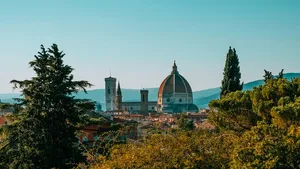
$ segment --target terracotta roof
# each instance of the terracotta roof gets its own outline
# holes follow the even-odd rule
[[[192,90],[188,82],[184,77],[179,74],[176,66],[176,70],[177,71],[173,70],[169,76],[167,76],[161,84],[159,89],[158,96],[168,94],[172,94],[175,90],[175,93],[186,93],[192,95]],[[174,67],[172,68],[174,69]]]
[[[6,121],[4,116],[0,116],[0,125],[4,125]]]
[[[193,113],[194,114],[189,114],[188,117],[200,117],[207,116],[207,114]]]
[[[204,129],[215,129],[215,126],[214,126],[210,123],[208,121],[204,121],[199,127],[199,128]]]
[[[144,117],[144,115],[136,114],[131,114],[130,117]]]
[[[153,124],[148,124],[141,126],[140,129],[146,129],[153,128]]]

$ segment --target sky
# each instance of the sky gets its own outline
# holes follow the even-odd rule
[[[30,78],[35,75],[33,71],[28,64],[34,57],[40,49],[41,44],[48,48],[55,42],[65,53],[65,63],[72,66],[75,70],[73,74],[77,80],[87,80],[94,85],[92,89],[104,88],[104,78],[111,75],[119,80],[122,88],[130,88],[134,89],[158,87],[165,77],[170,74],[175,59],[179,73],[187,79],[194,91],[220,86],[226,56],[229,46],[235,47],[239,57],[242,76],[241,80],[245,82],[261,79],[266,68],[276,74],[283,68],[287,72],[300,72],[300,0],[294,0],[189,0],[53,0],[49,1],[31,0],[0,0],[0,93],[11,93],[13,85],[9,83],[12,79],[22,80]]]

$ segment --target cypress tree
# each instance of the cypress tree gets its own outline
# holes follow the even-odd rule
[[[241,76],[238,56],[235,49],[231,49],[231,45],[227,54],[226,59],[223,76],[224,76],[222,81],[221,92],[221,97],[231,92],[236,92],[234,91],[242,90],[243,86],[243,82],[242,85],[240,81]]]
[[[6,145],[0,149],[0,157],[5,154],[6,159],[2,159],[7,165],[1,167],[14,168],[33,168],[37,169],[58,168],[73,168],[78,162],[85,161],[82,151],[79,146],[76,134],[83,121],[83,116],[86,112],[94,109],[94,103],[84,100],[75,99],[72,94],[82,90],[86,92],[85,88],[92,85],[86,81],[74,81],[72,73],[73,69],[71,66],[65,65],[63,61],[64,53],[58,49],[57,45],[54,44],[47,50],[41,45],[41,51],[36,55],[34,60],[29,63],[37,75],[29,80],[20,81],[16,80],[11,81],[15,86],[15,88],[20,88],[25,98],[22,102],[24,109],[18,119],[13,124],[8,126],[8,137]]]

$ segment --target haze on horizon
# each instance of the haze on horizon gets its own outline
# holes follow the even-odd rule
[[[179,71],[189,82],[194,91],[220,86],[226,56],[229,46],[236,48],[240,61],[242,81],[247,82],[262,78],[264,68],[276,74],[283,68],[286,72],[300,72],[300,18],[300,0],[294,0],[285,1],[279,0],[264,0],[242,1],[238,0],[220,1],[189,0],[185,1],[149,0],[142,1],[132,0],[123,1],[119,0],[112,1],[96,0],[83,1],[77,0],[60,0],[44,1],[32,0],[20,1],[4,1],[0,3],[0,56],[1,60],[0,83],[0,93],[12,93],[12,84],[8,83],[13,79],[23,80],[34,76],[32,69],[27,64],[40,49],[41,44],[48,48],[54,42],[66,53],[65,63],[75,68],[74,74],[76,79],[87,80],[93,84],[95,88],[104,88],[104,78],[109,76],[111,68],[112,75],[120,80],[122,88],[147,88],[158,87],[165,77],[170,73],[173,62],[175,59]]]

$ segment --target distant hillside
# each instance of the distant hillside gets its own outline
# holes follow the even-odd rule
[[[200,108],[206,108],[211,100],[218,99],[220,94],[220,87],[215,87],[217,88],[212,88],[204,90],[198,91],[193,92],[194,99],[194,103]],[[94,90],[88,90],[88,92],[86,95],[84,92],[80,92],[74,95],[78,98],[85,99],[90,99],[95,101],[100,102],[103,107],[104,110],[105,108],[105,90],[103,89],[98,89]],[[140,90],[138,89],[122,89],[123,99],[123,101],[140,101]],[[0,99],[4,102],[12,103],[15,101],[11,98],[16,98],[21,97],[20,94],[16,93],[12,93],[10,94],[0,94]],[[257,80],[244,84],[243,90],[249,90],[253,89],[253,87],[265,84],[263,80]],[[158,88],[148,88],[149,92],[149,101],[155,101],[157,100]],[[283,76],[289,80],[293,78],[295,78],[300,77],[300,73],[288,73]]]

